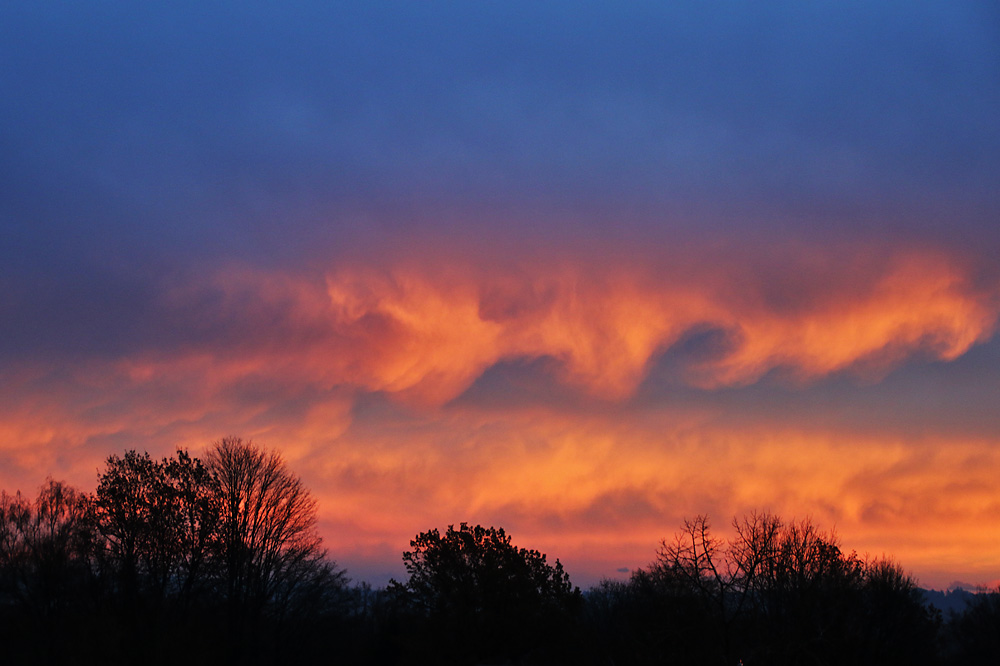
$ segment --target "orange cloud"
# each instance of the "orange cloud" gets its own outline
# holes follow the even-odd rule
[[[605,265],[583,259],[514,267],[474,266],[457,259],[443,266],[412,261],[396,266],[342,266],[315,277],[230,267],[169,290],[163,307],[184,326],[166,346],[133,353],[100,367],[77,370],[77,381],[95,384],[183,384],[206,397],[253,379],[386,392],[416,404],[441,405],[459,395],[493,364],[510,359],[554,358],[562,383],[603,399],[620,400],[632,394],[658,356],[692,331],[707,328],[725,333],[725,344],[708,355],[690,358],[683,368],[685,381],[700,387],[738,386],[752,382],[773,369],[785,368],[804,380],[851,368],[864,372],[883,371],[916,352],[949,361],[993,335],[1000,310],[995,288],[984,290],[973,281],[973,269],[947,254],[909,249],[857,259],[852,248],[838,250],[851,272],[840,277],[821,247],[795,248],[795,260],[779,281],[742,260],[733,250],[706,250],[702,261],[638,258],[630,265]],[[815,254],[817,268],[806,258]]]
[[[353,379],[369,389],[412,395],[437,404],[456,396],[488,367],[503,359],[553,357],[563,363],[563,381],[603,398],[622,399],[634,391],[654,358],[695,327],[708,326],[731,332],[731,349],[688,369],[688,381],[707,387],[745,384],[778,367],[787,367],[806,379],[853,367],[884,370],[917,351],[950,361],[993,334],[999,310],[994,296],[976,291],[964,266],[944,255],[909,250],[856,267],[865,275],[860,285],[849,275],[842,291],[837,284],[809,287],[818,277],[807,266],[784,277],[805,306],[789,310],[769,307],[765,284],[754,291],[755,274],[735,275],[738,286],[720,281],[711,268],[729,257],[716,257],[691,274],[680,275],[651,266],[609,267],[590,265],[541,267],[519,278],[468,269],[443,273],[410,269],[344,269],[326,277],[334,329],[357,342]]]
[[[327,464],[310,472],[313,487],[320,489],[325,517],[331,524],[365,523],[363,530],[374,543],[395,543],[400,550],[417,530],[465,520],[506,525],[520,540],[548,550],[586,579],[612,574],[617,568],[643,566],[652,559],[659,539],[671,536],[684,517],[709,512],[721,536],[729,535],[729,518],[756,509],[767,509],[789,518],[810,516],[821,526],[836,529],[846,548],[873,555],[889,554],[923,576],[924,584],[945,585],[962,571],[981,580],[996,577],[1000,561],[993,545],[1000,529],[995,518],[1000,498],[992,478],[1000,463],[1000,452],[988,442],[940,440],[915,443],[889,438],[860,438],[829,432],[782,429],[766,422],[752,429],[730,430],[709,424],[670,427],[659,414],[622,419],[605,415],[493,415],[453,415],[447,425],[413,426],[404,441],[392,427],[384,432],[348,432],[323,458]]]
[[[504,524],[527,545],[544,549],[590,577],[644,564],[685,515],[710,511],[722,529],[731,515],[765,507],[790,517],[811,514],[822,526],[837,527],[848,547],[896,555],[905,565],[943,578],[960,571],[995,579],[1000,566],[995,550],[1000,495],[989,475],[1000,463],[994,441],[960,436],[913,442],[886,431],[857,434],[833,421],[823,427],[782,423],[766,412],[735,427],[711,403],[636,405],[629,401],[664,354],[677,354],[676,381],[692,387],[738,390],[776,369],[802,383],[847,370],[870,382],[913,356],[951,361],[993,336],[1000,307],[997,285],[977,277],[974,264],[958,256],[917,248],[872,251],[861,247],[794,247],[755,262],[731,247],[604,262],[592,254],[548,260],[539,253],[507,266],[456,258],[343,264],[318,273],[300,274],[229,267],[172,286],[162,298],[164,337],[117,356],[62,363],[27,360],[6,373],[0,395],[0,483],[29,491],[48,474],[90,489],[104,457],[129,447],[166,455],[177,445],[197,451],[216,438],[234,433],[279,447],[320,498],[333,554],[401,551],[415,531],[465,520]],[[545,378],[570,396],[566,405],[489,410],[455,400],[500,363],[539,359]],[[707,343],[695,339],[700,331],[719,333]]]

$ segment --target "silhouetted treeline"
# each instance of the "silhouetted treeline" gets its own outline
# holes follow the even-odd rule
[[[574,586],[558,560],[551,564],[541,552],[516,546],[502,528],[462,525],[419,533],[402,556],[408,579],[377,590],[365,584],[352,586],[325,552],[316,530],[316,502],[278,454],[232,437],[213,444],[203,462],[182,451],[159,461],[133,451],[108,458],[94,494],[85,494],[50,479],[35,498],[0,493],[0,662],[14,664],[456,664],[733,665],[943,664],[992,663],[1000,653],[1000,590],[975,595],[963,611],[944,614],[927,605],[914,581],[895,562],[843,552],[836,538],[805,521],[789,524],[770,514],[753,514],[733,521],[735,539],[717,539],[704,516],[687,521],[674,537],[663,541],[654,561],[624,581],[606,581],[584,593]]]
[[[0,493],[0,640],[3,663],[91,663],[116,664],[231,663],[293,663],[306,660],[310,632],[317,634],[322,624],[343,621],[347,598],[345,574],[327,559],[316,530],[316,502],[277,454],[230,437],[213,445],[204,463],[180,450],[175,457],[157,461],[133,451],[109,458],[94,493],[88,496],[51,479],[35,499]]]
[[[610,664],[700,663],[717,664],[916,664],[936,663],[938,617],[925,607],[914,581],[889,560],[862,560],[854,554],[844,554],[832,536],[819,532],[809,521],[787,525],[774,515],[754,514],[734,522],[736,538],[727,543],[713,536],[705,516],[687,522],[674,539],[663,542],[656,561],[647,569],[636,571],[627,583],[604,583],[589,598],[598,646]]]

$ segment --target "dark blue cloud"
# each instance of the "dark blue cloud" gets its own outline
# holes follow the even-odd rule
[[[1000,163],[1000,131],[993,119],[1000,104],[1000,44],[995,17],[978,3],[918,3],[903,10],[895,3],[840,3],[822,6],[793,3],[641,3],[624,9],[605,3],[294,3],[172,3],[167,7],[70,2],[4,9],[3,76],[4,174],[29,178],[16,191],[99,199],[109,210],[107,224],[116,234],[141,225],[138,242],[178,244],[185,252],[247,252],[291,243],[274,229],[291,225],[306,238],[347,211],[397,215],[432,216],[442,201],[502,206],[509,200],[555,200],[582,212],[599,200],[612,212],[738,215],[850,217],[890,208],[919,211],[931,199],[994,212],[998,201],[993,185]],[[36,211],[56,231],[72,223],[68,201],[63,215]],[[15,225],[26,219],[23,200],[3,214]]]
[[[784,235],[920,235],[991,252],[997,245],[1000,161],[1000,19],[988,3],[635,3],[625,7],[604,3],[229,2],[149,4],[69,1],[7,4],[0,15],[0,259],[6,268],[2,289],[38,301],[19,319],[56,328],[62,321],[37,312],[135,310],[127,294],[155,291],[169,272],[231,258],[281,266],[327,260],[354,246],[372,247],[384,239],[440,234],[521,234],[659,242],[694,230],[750,238]]]

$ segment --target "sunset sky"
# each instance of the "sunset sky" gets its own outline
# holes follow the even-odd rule
[[[352,578],[380,583],[403,574],[400,555],[416,532],[463,522],[504,526],[517,543],[561,559],[575,584],[585,586],[649,563],[686,516],[707,513],[722,536],[732,516],[763,509],[835,529],[847,551],[893,556],[927,588],[1000,580],[1000,8],[989,0],[800,2],[265,2],[54,0],[0,6],[0,488],[34,493],[48,475],[92,491],[105,457],[134,449],[165,457],[181,446],[198,455],[213,441],[232,434],[278,449],[318,499],[324,543]]]

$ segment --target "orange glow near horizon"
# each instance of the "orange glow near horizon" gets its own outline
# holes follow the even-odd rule
[[[754,510],[770,510],[789,520],[808,516],[825,529],[835,530],[846,549],[876,557],[887,553],[909,569],[921,572],[924,585],[947,586],[964,565],[978,583],[996,577],[996,512],[1000,498],[992,479],[1000,464],[1000,453],[988,453],[990,441],[925,442],[914,448],[904,442],[879,439],[850,439],[830,433],[701,430],[696,433],[663,431],[654,423],[638,423],[626,429],[597,418],[571,424],[554,419],[542,425],[527,415],[522,421],[489,427],[494,437],[471,452],[442,451],[434,433],[412,439],[407,450],[373,459],[330,457],[340,462],[316,474],[331,479],[321,501],[332,524],[347,525],[373,513],[381,518],[368,536],[402,548],[417,530],[464,521],[504,525],[518,540],[585,569],[593,561],[618,558],[613,568],[602,571],[608,577],[618,568],[643,566],[653,559],[659,539],[670,537],[685,517],[708,512],[720,536],[730,536],[730,517]],[[388,442],[344,443],[345,450],[388,446]]]
[[[187,303],[212,294],[220,326],[196,330],[184,343],[66,366],[24,363],[0,390],[1,488],[29,490],[49,474],[90,490],[104,457],[130,447],[165,456],[178,446],[197,452],[217,438],[233,433],[278,448],[318,496],[331,553],[363,558],[402,550],[417,531],[463,521],[502,524],[523,545],[540,549],[593,579],[649,563],[661,538],[671,536],[683,517],[708,512],[723,535],[732,516],[764,508],[788,518],[810,516],[824,528],[836,528],[848,550],[891,555],[938,587],[955,571],[992,580],[1000,576],[996,440],[987,436],[930,434],[915,440],[893,431],[892,421],[864,433],[836,424],[788,424],[765,410],[734,426],[710,400],[695,406],[664,399],[654,405],[631,403],[663,358],[674,353],[671,380],[691,391],[741,390],[774,371],[790,392],[838,373],[860,384],[875,383],[912,357],[950,362],[994,336],[1000,306],[997,287],[977,283],[973,269],[955,256],[918,249],[866,254],[856,247],[830,251],[796,247],[793,281],[776,284],[732,252],[717,250],[702,262],[679,257],[637,257],[629,264],[604,265],[594,260],[526,261],[515,270],[461,262],[340,265],[320,275],[301,276],[233,267],[172,287],[166,304],[183,311]],[[525,382],[545,382],[541,392],[560,392],[560,402],[498,406],[472,391],[503,364],[534,363]]]

